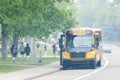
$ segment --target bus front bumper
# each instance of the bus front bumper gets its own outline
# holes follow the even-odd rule
[[[87,65],[92,64],[92,63],[94,59],[89,59],[91,60],[63,60],[63,65],[72,65],[70,66],[75,65]]]

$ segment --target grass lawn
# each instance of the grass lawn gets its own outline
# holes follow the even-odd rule
[[[49,57],[45,57],[44,44],[41,44],[40,48],[38,49],[39,48],[35,49],[35,53],[33,54],[36,54],[37,57],[35,59],[37,58],[37,63],[33,64],[32,65],[30,59],[28,62],[25,57],[23,60],[20,56],[20,53],[18,53],[18,57],[14,63],[13,63],[11,59],[11,55],[9,52],[7,56],[8,56],[8,59],[5,61],[2,60],[1,55],[0,56],[0,73],[6,73],[15,71],[24,69],[29,68],[31,68],[39,66],[44,65],[55,62],[55,61],[59,61],[59,58],[53,56],[52,52],[52,48],[51,45],[47,45],[47,56]],[[40,54],[40,50],[42,54],[42,63],[39,63]]]
[[[8,65],[0,65],[0,72],[2,73],[6,73],[15,71],[20,70],[27,68],[27,67],[20,66]]]
[[[59,60],[59,58],[51,57],[43,57],[42,59],[42,63],[39,63],[39,62],[36,64],[30,64],[30,61],[27,61],[25,58],[24,62],[21,58],[17,58],[16,62],[12,62],[11,59],[12,58],[9,58],[5,61],[4,62],[0,56],[0,73],[6,73],[20,70],[28,68],[31,68],[41,66],[47,64],[52,63]]]

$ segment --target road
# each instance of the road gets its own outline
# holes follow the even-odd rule
[[[119,48],[115,46],[111,46],[112,50],[112,53],[111,54],[107,53],[109,54],[105,53],[103,54],[105,58],[105,59],[102,60],[103,65],[101,65],[103,66],[94,70],[92,69],[76,69],[70,70],[72,69],[68,70],[59,70],[50,74],[41,76],[39,76],[31,78],[33,80],[119,80],[120,72],[120,61],[119,63],[120,59],[120,48]],[[56,68],[60,68],[58,67],[53,67]]]

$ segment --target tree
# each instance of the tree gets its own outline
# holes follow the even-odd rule
[[[64,27],[68,27],[73,25],[73,19],[69,17],[73,14],[69,15],[68,16],[69,12],[65,12],[65,10],[63,10],[63,11],[56,8],[54,4],[57,1],[53,0],[31,0],[33,1],[25,0],[0,0],[1,4],[0,2],[0,22],[3,26],[3,34],[2,38],[3,42],[2,41],[3,52],[2,52],[4,60],[6,59],[6,50],[7,44],[4,44],[8,42],[7,41],[8,36],[13,36],[13,44],[17,46],[18,46],[18,44],[19,36],[24,37],[27,35],[34,36],[32,37],[42,38],[42,36],[48,36],[49,34],[57,29],[62,29]]]
[[[102,29],[103,33],[103,39],[106,41],[118,41],[120,40],[119,36],[120,37],[119,33],[120,27],[119,29],[120,23],[119,24],[120,20],[120,4],[116,4],[112,5],[109,3],[108,3],[105,1],[102,2],[101,0],[91,0],[93,1],[86,0],[85,3],[81,3],[79,6],[79,8],[77,8],[76,16],[75,18],[78,23],[79,21],[79,26],[92,27],[97,27]]]

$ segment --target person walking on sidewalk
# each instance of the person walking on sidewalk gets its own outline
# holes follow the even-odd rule
[[[13,45],[12,46],[10,50],[11,50],[12,57],[12,61],[15,62],[17,55],[17,47]]]
[[[30,44],[26,44],[25,51],[27,60],[29,60],[29,56],[31,51],[29,45]]]

